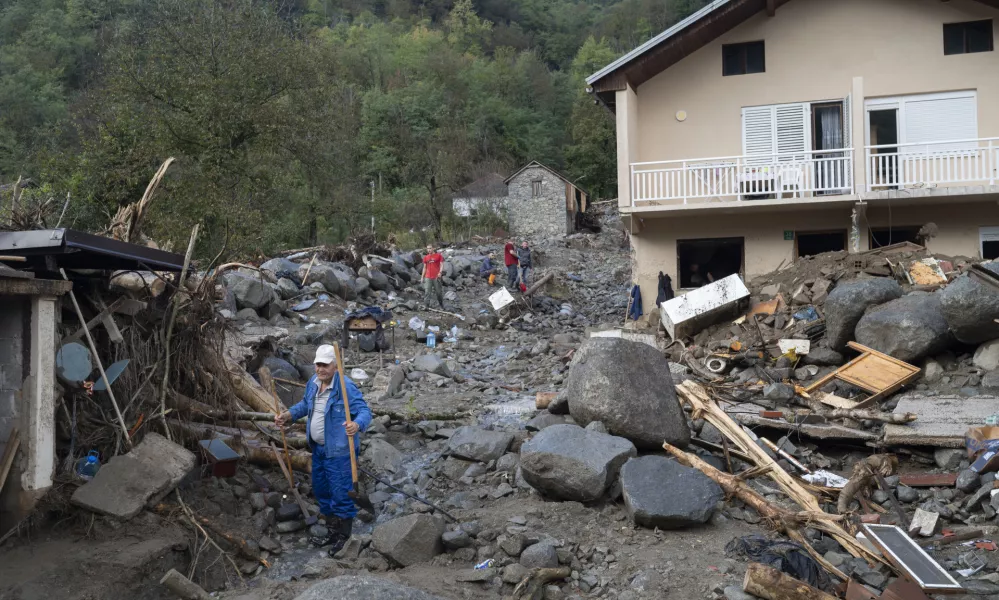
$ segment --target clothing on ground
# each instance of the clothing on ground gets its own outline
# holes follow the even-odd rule
[[[441,267],[443,263],[443,256],[439,253],[435,252],[424,257],[423,262],[425,266],[424,269],[424,274],[426,279],[436,279],[440,276]]]
[[[516,263],[507,266],[508,276],[508,287],[512,289],[516,288],[518,279],[518,267]]]
[[[309,422],[309,431],[312,441],[320,445],[325,445],[324,431],[325,429],[325,411],[332,389],[329,388],[317,394],[315,401],[315,408]]]
[[[514,245],[511,243],[507,243],[504,248],[504,256],[505,264],[508,268],[509,266],[517,264],[518,260]]]
[[[634,285],[631,292],[631,298],[628,316],[633,320],[637,321],[642,316],[643,312],[642,300],[640,287],[638,285]]]
[[[517,250],[518,261],[521,267],[532,267],[531,254],[530,248],[524,248],[522,247]]]
[[[311,441],[311,435],[306,437],[309,447],[314,452],[324,453],[328,457],[349,456],[348,438],[344,424],[347,418],[338,374],[334,374],[330,384],[331,393],[328,401],[322,412],[325,413],[323,438],[325,442],[322,446]],[[365,431],[370,423],[372,418],[370,410],[358,388],[349,378],[345,378],[347,396],[351,418],[358,426],[360,432]],[[292,423],[308,415],[307,423],[311,423],[320,384],[316,375],[307,382],[304,395],[301,401],[289,408]],[[360,436],[355,434],[355,445],[360,446]]]
[[[314,495],[323,515],[331,515],[345,519],[353,519],[357,513],[357,509],[353,501],[348,494],[353,489],[350,456],[327,457],[321,448],[317,447],[313,449],[312,460],[312,486]]]
[[[424,280],[424,288],[425,296],[424,303],[428,306],[430,306],[432,300],[436,299],[436,301],[443,310],[444,304],[442,287],[442,283],[439,278],[429,278]]]

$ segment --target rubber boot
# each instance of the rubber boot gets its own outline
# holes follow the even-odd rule
[[[337,539],[329,549],[328,556],[331,558],[343,548],[349,540],[352,534],[353,519],[341,519],[337,533]]]
[[[326,519],[326,525],[327,533],[322,536],[310,536],[309,541],[314,545],[320,547],[334,544],[339,538],[339,533],[342,521],[339,517],[329,515]]]

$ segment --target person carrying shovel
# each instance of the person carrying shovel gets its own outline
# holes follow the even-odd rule
[[[316,373],[307,383],[303,399],[275,418],[276,425],[280,427],[307,416],[307,441],[312,454],[312,489],[327,524],[327,534],[323,536],[312,536],[309,541],[318,546],[331,545],[328,556],[332,557],[344,546],[351,536],[353,520],[358,511],[351,496],[353,488],[351,451],[359,445],[359,440],[348,439],[367,429],[373,416],[360,391],[350,379],[344,377],[345,385],[341,386],[335,348],[331,345],[322,345],[317,349],[314,361]],[[345,404],[349,404],[350,415],[345,414]],[[347,398],[345,403],[343,395],[345,387]]]

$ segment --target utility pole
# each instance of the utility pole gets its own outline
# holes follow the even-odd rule
[[[371,207],[372,211],[371,218],[371,231],[374,235],[375,229],[375,218],[374,214],[375,192],[375,184],[374,180],[370,180],[371,194]]]

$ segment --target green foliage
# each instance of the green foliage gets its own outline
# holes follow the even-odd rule
[[[163,182],[145,229],[152,238],[181,248],[193,222],[203,222],[201,253],[212,254],[226,242],[230,253],[240,255],[340,240],[375,223],[377,234],[427,238],[459,238],[505,226],[495,214],[460,220],[449,208],[452,196],[468,183],[488,173],[506,173],[532,159],[564,170],[598,198],[616,194],[614,117],[584,92],[586,76],[703,4],[701,0],[245,0],[0,0],[0,183],[21,175],[44,182],[47,195],[73,198],[68,220],[83,228],[101,228],[120,206],[138,200],[155,170],[170,155],[177,159]]]

